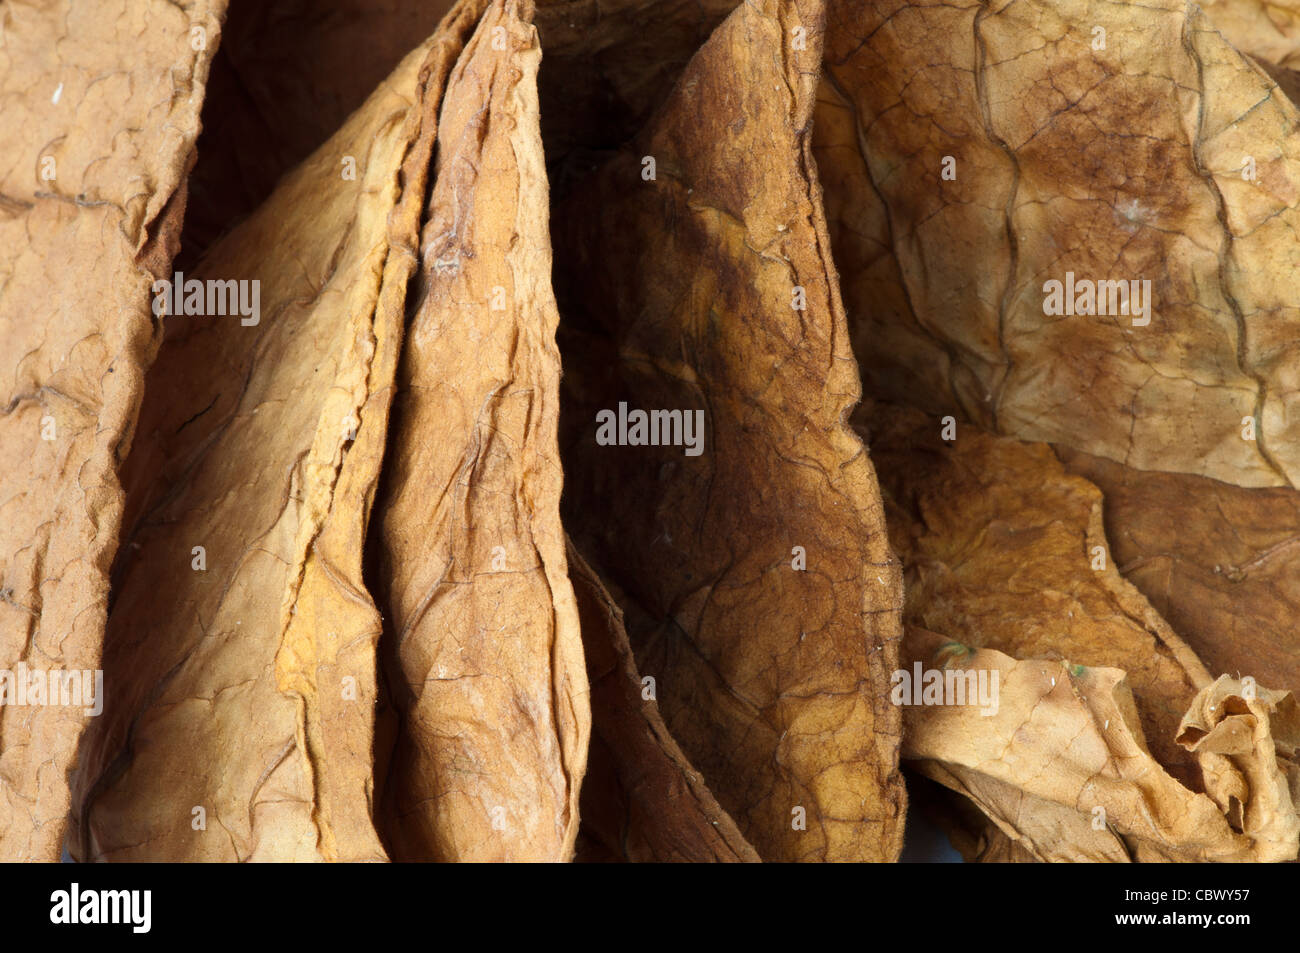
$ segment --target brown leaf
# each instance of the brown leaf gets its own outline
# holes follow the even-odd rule
[[[1300,821],[1295,810],[1300,791],[1300,765],[1296,758],[1300,737],[1300,708],[1291,692],[1272,691],[1256,683],[1253,678],[1237,679],[1224,675],[1199,695],[1180,726],[1178,742],[1199,757],[1206,783],[1206,789],[1236,829],[1243,830],[1260,842],[1295,845],[1300,837]],[[1295,858],[1295,848],[1283,856],[1282,860]]]
[[[1291,69],[1300,69],[1300,4],[1295,0],[1206,0],[1201,5],[1212,24],[1237,49],[1267,63]]]
[[[125,481],[136,513],[106,638],[105,667],[115,690],[107,716],[89,733],[78,787],[82,827],[73,853],[82,859],[299,860],[384,859],[371,819],[374,654],[381,624],[361,577],[361,559],[368,509],[381,462],[406,295],[434,134],[434,112],[448,73],[478,11],[463,4],[440,33],[415,50],[334,137],[288,177],[256,214],[212,249],[193,279],[259,281],[260,315],[168,315],[168,338],[147,384],[148,399]],[[360,156],[356,181],[340,177],[341,154]]]
[[[450,0],[275,0],[271,3],[235,2],[222,28],[223,40],[213,59],[199,151],[203,158],[191,182],[192,200],[185,220],[183,266],[186,271],[225,230],[255,210],[271,193],[281,177],[323,145],[396,67],[418,39],[430,36],[453,4]]]
[[[1187,784],[1196,776],[1193,758],[1173,742],[1179,723],[1197,690],[1212,681],[1208,671],[1141,594],[1120,576],[1109,553],[1101,521],[1101,493],[1083,479],[1067,475],[1049,447],[988,435],[966,424],[945,444],[940,422],[919,412],[881,404],[863,404],[855,420],[870,420],[869,444],[887,498],[891,537],[906,567],[906,621],[975,648],[994,648],[1018,659],[1051,659],[1124,670],[1135,697],[1142,731],[1159,763]]]
[[[759,856],[741,834],[732,818],[722,809],[668,731],[652,693],[649,700],[623,625],[623,614],[595,572],[570,545],[567,554],[579,610],[592,703],[593,735],[583,788],[579,859],[620,860],[635,862],[759,862]]]
[[[1300,638],[1295,621],[1300,615],[1300,492],[1286,488],[1244,489],[1202,477],[1141,471],[1089,455],[1060,450],[1067,469],[1095,483],[1104,494],[1103,516],[1115,563],[1126,578],[1144,594],[1214,672],[1248,676],[1292,690],[1300,689]]]
[[[981,675],[997,687],[993,712],[962,704],[918,704],[905,709],[904,757],[925,775],[972,798],[1009,837],[1039,859],[1050,861],[1226,861],[1295,859],[1299,845],[1295,807],[1274,745],[1294,751],[1296,704],[1289,694],[1263,690],[1248,711],[1217,722],[1234,740],[1232,772],[1225,764],[1222,779],[1208,778],[1211,797],[1183,787],[1150,756],[1123,671],[1038,659],[1017,660],[990,648],[956,653],[947,637],[909,626],[905,645],[908,662],[945,673]],[[1189,710],[1195,714],[1229,696],[1234,708],[1243,704],[1237,689],[1220,681],[1199,691]],[[1226,779],[1240,782],[1233,791],[1246,807],[1215,804],[1224,794]],[[1202,768],[1212,772],[1216,759],[1192,744]],[[1180,740],[1188,744],[1190,731],[1185,724]]]
[[[543,135],[554,194],[558,197],[636,134],[666,97],[693,54],[706,41],[720,22],[737,6],[738,0],[539,0],[536,21],[545,55],[539,79]]]
[[[815,2],[763,2],[739,6],[694,57],[654,120],[631,147],[575,188],[556,216],[557,282],[566,373],[566,522],[578,545],[628,594],[623,608],[640,672],[656,679],[660,706],[671,733],[761,857],[778,860],[893,860],[900,850],[905,795],[896,762],[899,716],[883,699],[889,671],[895,667],[901,596],[870,461],[843,419],[859,395],[807,142],[819,56],[822,11]],[[601,413],[617,414],[622,401],[633,411],[677,412],[682,428],[657,445],[605,446],[595,440]]]
[[[966,857],[967,862],[992,863],[1034,863],[1039,862],[1032,852],[1017,841],[1005,833],[993,823],[989,821],[984,840],[980,843],[978,852]]]
[[[383,825],[395,860],[570,860],[578,828],[578,799],[590,731],[589,700],[577,611],[567,573],[559,506],[562,478],[556,442],[560,361],[553,339],[558,318],[551,290],[547,199],[535,83],[540,54],[529,3],[494,0],[457,65],[442,106],[437,173],[422,232],[420,284],[401,362],[398,399],[381,495],[380,599],[386,622],[385,665],[402,723],[383,791]]]
[[[833,242],[867,392],[964,417],[997,432],[1069,446],[1140,468],[1201,474],[1245,486],[1300,485],[1300,312],[1292,279],[1300,262],[1300,113],[1263,74],[1229,46],[1195,6],[1177,0],[1084,7],[1034,1],[994,6],[973,0],[833,0],[828,17],[826,71],[815,128],[817,160],[826,184]],[[1050,299],[1071,280],[1149,282],[1150,315],[1120,314],[1118,286],[1106,286],[1106,315],[1057,314]],[[1259,439],[1242,439],[1247,418],[1254,418]]]
[[[965,863],[1038,863],[1038,858],[1005,832],[968,797],[931,780],[905,765],[909,802],[909,819],[907,837],[909,848],[916,837],[917,825],[913,820],[918,810],[925,819],[945,834],[949,843],[962,857]]]
[[[122,516],[122,495],[116,471],[130,444],[146,369],[158,347],[158,327],[149,317],[149,284],[168,271],[185,206],[185,178],[191,162],[211,47],[196,52],[190,44],[191,28],[202,28],[215,45],[225,2],[202,0],[186,8],[134,0],[111,9],[60,2],[4,12],[0,130],[0,357],[5,381],[0,401],[0,613],[0,665],[5,675],[0,713],[0,858],[52,862],[60,857],[70,799],[68,774],[87,715],[121,687],[96,688],[108,592],[107,576]],[[48,681],[54,673],[77,673],[75,704],[37,704],[17,682]]]
[[[1300,106],[1300,70],[1282,67],[1254,58],[1254,62],[1277,84],[1282,94],[1286,96],[1293,104]]]

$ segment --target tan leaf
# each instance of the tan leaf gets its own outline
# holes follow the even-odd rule
[[[570,860],[578,828],[578,799],[590,732],[590,709],[576,605],[567,575],[559,506],[562,477],[555,436],[559,409],[559,356],[554,341],[557,314],[551,289],[547,197],[535,85],[540,53],[529,4],[495,0],[452,74],[441,112],[437,173],[422,232],[420,282],[403,352],[394,424],[381,493],[381,601],[388,630],[385,665],[402,723],[383,791],[383,824],[395,860]]]
[[[567,554],[579,610],[592,701],[593,735],[582,793],[582,821],[578,858],[640,862],[759,862],[759,858],[671,736],[658,709],[653,681],[644,680],[636,665],[623,624],[623,614],[595,572],[570,545]]]
[[[1252,677],[1291,690],[1300,689],[1300,637],[1295,624],[1300,614],[1300,492],[1286,488],[1240,488],[1202,477],[1141,471],[1077,452],[1059,451],[1068,469],[1096,484],[1104,494],[1103,516],[1116,565],[1208,665],[1210,672]]]
[[[260,315],[168,314],[168,338],[148,382],[146,408],[125,484],[138,512],[109,623],[104,667],[116,691],[108,714],[89,735],[79,785],[82,828],[73,852],[81,859],[249,860],[384,859],[370,816],[375,647],[381,624],[361,577],[361,558],[369,505],[381,462],[406,297],[434,136],[434,113],[457,52],[477,18],[478,3],[466,3],[438,34],[413,52],[331,140],[287,178],[252,218],[217,244],[191,279],[259,281]],[[341,181],[336,161],[341,151],[365,156],[357,181]]]
[[[144,372],[158,347],[159,327],[149,316],[149,284],[169,271],[185,206],[185,181],[198,131],[198,111],[225,4],[217,0],[178,5],[134,0],[109,8],[65,2],[4,9],[0,77],[0,363],[4,366],[0,409],[0,667],[6,675],[0,711],[0,859],[54,861],[60,857],[70,800],[68,776],[88,714],[122,688],[111,680],[96,691],[108,593],[108,570],[118,543],[123,497],[116,472],[129,447],[141,397]],[[74,704],[37,705],[17,683],[51,679],[75,678]],[[205,51],[191,48],[191,29],[206,30],[212,42]]]
[[[539,0],[535,18],[545,56],[538,81],[546,155],[555,195],[563,195],[610,152],[620,147],[642,128],[655,108],[669,95],[680,72],[721,21],[738,5],[738,0]]]
[[[1300,3],[1295,0],[1207,0],[1201,5],[1211,22],[1235,48],[1267,63],[1292,69],[1300,69]]]
[[[1174,740],[1180,721],[1197,690],[1212,681],[1209,672],[1139,592],[1118,574],[1101,525],[1101,493],[1084,479],[1068,475],[1048,447],[985,434],[966,424],[949,444],[943,441],[940,421],[919,412],[883,404],[864,404],[855,420],[870,420],[869,444],[887,498],[891,537],[906,567],[906,621],[975,648],[993,648],[1019,659],[1048,659],[1124,670],[1136,701],[1141,731],[1157,761],[1185,783],[1195,778],[1194,760]]]
[[[1039,859],[1051,861],[1223,861],[1295,859],[1299,846],[1295,808],[1274,748],[1295,744],[1295,702],[1288,693],[1262,692],[1247,713],[1216,720],[1217,730],[1233,737],[1231,765],[1220,766],[1225,779],[1207,778],[1212,795],[1222,797],[1227,780],[1244,781],[1233,789],[1245,807],[1216,804],[1216,799],[1178,784],[1149,754],[1123,671],[1038,659],[1017,660],[990,648],[955,654],[947,637],[909,626],[905,643],[908,662],[966,678],[979,673],[997,685],[997,708],[989,714],[970,704],[921,704],[906,708],[904,754],[923,774],[971,797],[1009,837]],[[1195,715],[1226,696],[1241,704],[1236,688],[1221,681],[1205,687],[1192,701],[1188,723],[1199,725]],[[1216,756],[1207,753],[1222,736],[1212,732],[1192,747],[1207,774],[1215,769]],[[1197,729],[1184,727],[1181,739],[1186,744]]]
[[[1225,675],[1199,694],[1180,726],[1178,742],[1197,755],[1202,767],[1207,793],[1214,799],[1235,829],[1243,830],[1259,841],[1278,844],[1295,843],[1300,835],[1300,822],[1294,807],[1300,794],[1300,765],[1296,758],[1300,737],[1300,707],[1291,693],[1266,689],[1252,678],[1235,679]]]
[[[198,145],[202,159],[191,181],[191,200],[185,220],[183,264],[195,263],[215,239],[258,207],[271,194],[280,178],[322,146],[395,68],[418,40],[433,34],[453,0],[276,0],[234,3],[222,28],[223,40],[213,60],[202,132]],[[350,174],[347,158],[360,165],[365,152],[336,154],[336,172]]]
[[[918,837],[917,813],[945,835],[951,847],[957,851],[966,863],[1038,863],[1038,858],[987,815],[967,796],[933,781],[905,764],[909,801],[909,818],[906,838],[908,846],[904,853],[905,860]],[[927,769],[934,774],[939,768],[932,763]],[[928,858],[934,853],[932,849],[924,855]]]
[[[999,433],[1062,444],[1142,468],[1201,474],[1245,486],[1300,485],[1300,312],[1293,279],[1300,263],[1300,112],[1262,73],[1230,47],[1195,5],[1176,0],[1090,5],[1072,0],[991,5],[972,0],[833,0],[828,17],[826,71],[815,128],[817,161],[826,184],[833,243],[867,392],[966,418]],[[1105,298],[1104,314],[1056,313],[1077,278],[1071,303],[1088,308],[1087,286]],[[1242,438],[1247,419],[1253,418],[1257,439]]]
[[[628,596],[623,606],[639,671],[656,679],[661,710],[671,733],[762,858],[772,860],[893,860],[899,854],[905,795],[896,762],[899,714],[883,701],[889,671],[895,667],[901,597],[897,565],[888,550],[874,471],[860,443],[843,420],[860,392],[837,292],[808,142],[823,14],[816,2],[769,2],[738,6],[695,56],[653,121],[627,149],[574,189],[556,214],[557,283],[566,374],[566,523],[576,542]],[[625,413],[657,411],[665,439],[610,447],[596,442],[598,423],[609,436],[622,402]]]
[[[1286,96],[1294,105],[1300,106],[1300,70],[1277,66],[1266,61],[1255,59],[1256,63],[1278,86],[1282,94]]]

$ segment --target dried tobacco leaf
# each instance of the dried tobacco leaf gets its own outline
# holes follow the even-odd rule
[[[826,186],[833,242],[868,392],[963,416],[1000,433],[1059,443],[1139,467],[1199,474],[1246,486],[1300,484],[1300,311],[1293,283],[1300,259],[1300,112],[1266,77],[1227,44],[1196,7],[1177,0],[1092,6],[1072,0],[1043,0],[990,6],[974,0],[833,0],[828,17],[827,73],[818,108],[815,152]],[[1079,281],[1070,303],[1099,314],[1061,313],[1067,286]]]
[[[0,431],[0,602],[0,855],[5,860],[58,860],[70,801],[68,776],[83,727],[104,702],[105,685],[97,681],[108,594],[107,576],[122,516],[122,494],[116,472],[130,445],[146,370],[158,346],[159,328],[149,315],[149,284],[168,272],[176,248],[211,47],[193,49],[191,31],[200,30],[215,44],[225,3],[200,0],[183,9],[166,3],[131,0],[110,8],[64,2],[4,9],[0,53],[0,267],[0,353],[5,366]],[[49,691],[50,677],[57,677],[57,701]],[[110,696],[123,687],[109,679]]]
[[[904,646],[907,662],[960,678],[985,678],[997,687],[993,711],[962,704],[918,704],[905,709],[904,755],[915,769],[974,800],[1011,840],[1037,858],[1049,861],[1226,861],[1295,859],[1300,846],[1296,813],[1288,778],[1294,783],[1294,764],[1278,760],[1277,753],[1293,756],[1297,737],[1294,698],[1261,688],[1255,701],[1243,700],[1240,686],[1223,679],[1199,691],[1179,736],[1205,770],[1208,794],[1197,793],[1178,783],[1150,756],[1124,672],[1040,659],[1017,660],[990,648],[954,652],[948,637],[909,626]]]
[[[739,0],[540,0],[535,17],[545,57],[538,81],[547,164],[555,197],[566,194],[570,185],[593,170],[601,161],[635,135],[672,89],[678,75],[719,24],[737,5]]]
[[[1101,494],[1083,479],[1066,474],[1049,447],[986,434],[966,424],[945,443],[941,423],[917,411],[869,402],[861,406],[854,420],[870,424],[869,444],[886,498],[891,538],[906,567],[906,621],[976,648],[993,648],[1019,659],[1065,659],[1090,667],[1123,669],[1136,699],[1141,730],[1158,762],[1179,780],[1190,784],[1197,773],[1193,757],[1174,742],[1178,727],[1197,690],[1210,683],[1212,677],[1190,649],[1115,568],[1102,527]]]
[[[738,7],[693,58],[657,116],[628,149],[575,189],[556,212],[557,283],[565,364],[566,524],[577,542],[627,594],[624,609],[640,672],[656,679],[658,700],[671,733],[762,857],[783,860],[895,859],[900,849],[905,794],[896,765],[899,713],[885,701],[888,672],[895,668],[901,598],[897,564],[889,552],[874,474],[864,449],[843,420],[860,393],[835,282],[807,139],[820,52],[822,9],[814,2],[769,2]],[[647,441],[634,416],[652,411],[664,439]]]
[[[1081,453],[1060,450],[1066,468],[1096,484],[1104,495],[1103,516],[1115,563],[1126,578],[1141,591],[1214,672],[1246,676],[1290,690],[1300,690],[1300,635],[1295,624],[1300,615],[1300,492],[1287,488],[1240,488],[1202,477],[1141,471]]]
[[[1294,104],[1300,107],[1300,70],[1278,67],[1263,61],[1256,60],[1258,64],[1278,86],[1279,90]]]
[[[1236,49],[1266,63],[1290,69],[1300,69],[1300,3],[1295,0],[1207,0],[1200,4],[1211,22]]]
[[[946,835],[949,844],[968,863],[1036,863],[1040,860],[1004,831],[967,796],[933,781],[904,763],[909,799],[909,817],[904,861],[915,837],[917,812]],[[930,771],[938,770],[932,764]]]
[[[992,863],[1036,863],[1040,861],[1027,848],[1006,834],[989,820],[983,840],[979,842],[977,851],[963,855],[967,862]],[[981,815],[987,821],[987,815]]]
[[[1228,817],[1234,829],[1247,831],[1257,841],[1292,846],[1280,859],[1294,859],[1300,839],[1300,821],[1294,806],[1300,802],[1300,764],[1296,757],[1300,739],[1300,707],[1291,693],[1267,689],[1250,679],[1235,679],[1225,675],[1200,694],[1181,724],[1177,741],[1198,756],[1205,778],[1207,791]]]
[[[559,402],[559,356],[553,339],[558,318],[550,286],[548,204],[535,85],[540,55],[530,3],[495,0],[450,77],[441,113],[437,173],[423,226],[420,284],[401,362],[393,428],[380,499],[378,596],[386,619],[385,665],[402,722],[383,791],[382,818],[392,856],[404,860],[570,860],[578,829],[578,798],[590,730],[588,690],[576,606],[567,574],[559,505],[562,478],[556,441]]]
[[[582,815],[578,859],[641,862],[759,862],[759,856],[719,804],[669,733],[654,699],[654,680],[644,680],[638,669],[623,625],[623,614],[595,572],[570,545],[567,553],[578,606],[591,694],[593,734],[581,799]]]
[[[1300,4],[1293,0],[1207,0],[1202,6],[1211,22],[1237,50],[1245,54],[1274,81],[1293,104],[1300,106]]]
[[[280,177],[320,147],[389,75],[419,39],[430,36],[453,3],[448,0],[234,0],[222,29],[223,40],[214,57],[207,92],[203,131],[197,146],[203,158],[190,182],[190,201],[185,220],[182,265],[187,270],[228,227],[254,211],[272,192]]]
[[[463,4],[434,38],[415,50],[334,137],[290,175],[255,215],[216,245],[183,287],[185,311],[168,306],[166,341],[147,383],[148,400],[124,480],[141,516],[133,526],[106,638],[105,669],[116,688],[108,712],[87,736],[86,763],[77,781],[82,824],[73,853],[82,859],[301,860],[384,859],[370,816],[375,647],[381,623],[362,581],[361,556],[370,500],[378,478],[405,304],[443,82],[477,16],[476,4]],[[356,180],[341,178],[339,156],[358,156]]]

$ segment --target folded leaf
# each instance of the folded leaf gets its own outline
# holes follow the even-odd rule
[[[548,203],[535,87],[540,54],[529,3],[494,0],[457,65],[442,105],[436,175],[421,239],[421,270],[398,378],[399,395],[380,499],[378,582],[386,622],[385,665],[401,724],[383,792],[383,825],[395,860],[570,860],[578,829],[578,799],[590,731],[590,711],[577,610],[567,572],[559,503],[562,475],[558,457],[559,357],[554,340],[557,315],[550,285]]]
[[[606,158],[639,131],[666,97],[693,54],[737,5],[739,0],[539,0],[536,21],[545,55],[538,82],[547,163],[556,197],[566,194],[571,185],[599,165],[596,157]]]
[[[1209,794],[1196,793],[1174,780],[1149,754],[1123,671],[1038,659],[1017,660],[990,648],[955,653],[947,637],[909,626],[905,646],[909,662],[946,671],[984,674],[999,685],[997,710],[988,714],[971,705],[921,704],[906,708],[904,754],[921,773],[973,799],[1011,839],[1038,859],[1050,861],[1226,861],[1295,859],[1298,849],[1296,812],[1287,781],[1289,766],[1276,760],[1276,750],[1295,751],[1295,701],[1288,693],[1261,691],[1255,702],[1243,702],[1237,687],[1218,682],[1203,689],[1194,699],[1180,739],[1192,749],[1206,772]],[[1235,713],[1210,717],[1222,734],[1207,734],[1199,746],[1193,741],[1199,714],[1217,703]],[[1215,747],[1232,749],[1232,756],[1208,754]],[[1216,759],[1221,757],[1220,778],[1213,775]]]
[[[918,825],[913,820],[917,811],[947,837],[949,845],[957,851],[966,863],[1037,863],[1039,859],[1005,832],[968,797],[933,781],[912,769],[905,764],[909,801],[909,820],[907,836],[909,848],[916,835]],[[930,857],[932,851],[922,856]]]
[[[0,267],[0,456],[6,461],[0,476],[0,667],[5,677],[0,700],[0,860],[54,861],[60,857],[70,800],[68,776],[88,715],[125,687],[110,677],[96,689],[108,594],[108,570],[117,546],[123,505],[117,470],[130,445],[146,370],[159,344],[159,327],[149,316],[150,283],[168,273],[185,207],[185,182],[198,132],[198,112],[225,2],[204,0],[186,5],[133,0],[110,7],[63,2],[5,8],[0,20]],[[27,688],[42,682],[41,702]]]
[[[400,337],[442,87],[478,11],[466,3],[436,36],[414,51],[335,136],[287,178],[255,215],[214,247],[188,282],[236,281],[242,304],[256,287],[261,309],[216,314],[199,299],[200,317],[168,307],[168,337],[147,384],[148,401],[125,484],[140,515],[132,530],[106,638],[105,667],[117,688],[105,717],[88,737],[78,789],[82,812],[78,858],[122,860],[359,860],[385,857],[371,820],[375,655],[381,622],[362,580],[361,561],[368,512],[382,456]],[[359,156],[355,181],[341,177],[339,157]]]
[[[256,209],[271,194],[280,178],[323,145],[396,67],[418,39],[430,36],[453,4],[451,0],[276,0],[270,3],[234,3],[222,28],[223,41],[213,60],[199,151],[203,158],[190,182],[191,200],[185,217],[183,264],[195,263],[216,238]],[[336,158],[342,172],[346,157]]]
[[[1295,809],[1300,791],[1300,763],[1296,759],[1300,736],[1300,707],[1291,693],[1268,690],[1251,679],[1235,679],[1225,675],[1199,694],[1181,725],[1177,741],[1199,757],[1209,792],[1235,829],[1246,831],[1259,842],[1296,845],[1300,824]],[[1282,859],[1293,859],[1295,848],[1283,850]]]
[[[654,680],[644,678],[637,669],[624,627],[622,611],[591,568],[571,546],[567,554],[578,604],[592,701],[593,735],[582,793],[582,821],[578,859],[642,862],[759,862],[759,857],[715,799],[670,734],[654,699]]]
[[[874,473],[863,447],[843,421],[860,392],[828,250],[808,135],[820,52],[821,8],[814,2],[740,5],[693,58],[659,112],[629,148],[575,187],[556,213],[557,283],[565,364],[566,523],[577,545],[627,594],[624,609],[639,671],[654,680],[667,728],[764,860],[893,860],[900,850],[905,794],[896,761],[899,715],[883,699],[895,663],[901,598],[897,565],[889,553]]]

